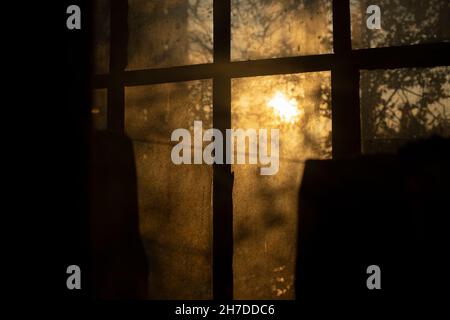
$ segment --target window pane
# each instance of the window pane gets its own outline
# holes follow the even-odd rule
[[[207,63],[212,62],[212,50],[213,46],[212,35],[213,24],[212,5],[212,0],[171,0],[159,1],[129,0],[129,9],[128,18],[129,32],[128,55],[128,69],[141,69]]]
[[[361,112],[362,134],[362,148],[364,153],[381,152],[393,152],[407,140],[421,138],[434,134],[450,136],[450,67],[438,67],[426,69],[405,69],[361,71]]]
[[[92,127],[97,130],[107,130],[107,89],[98,89],[93,91],[91,112],[92,116]]]
[[[110,40],[110,0],[94,0],[94,24],[93,22],[94,29],[94,58],[93,62],[95,74],[104,74],[109,72]]]
[[[403,0],[380,0],[375,2],[371,0],[351,0],[352,38],[352,43],[354,49],[393,46],[409,45],[421,43],[428,43],[446,41],[450,41],[450,2],[447,0],[433,0],[425,1]],[[371,30],[367,28],[366,22],[369,15],[366,12],[368,5],[377,4],[381,10],[381,30]]]
[[[235,178],[233,193],[234,227],[234,299],[293,299],[295,295],[294,290],[294,267],[296,255],[298,192],[304,167],[305,160],[311,158],[331,158],[331,135],[330,72],[310,73],[232,79],[232,127],[243,129],[278,128],[280,132],[279,171],[274,175],[260,175],[260,165],[234,164],[233,169]]]
[[[133,141],[137,168],[140,221],[140,229],[149,262],[149,298],[154,299],[212,299],[211,285],[212,205],[212,166],[204,165],[174,165],[171,159],[171,150],[176,143],[170,141],[172,130],[179,128],[191,129],[195,120],[202,120],[204,129],[212,127],[211,80],[133,87],[126,87],[126,131]]]
[[[231,60],[248,60],[328,53],[332,52],[332,15],[331,0],[294,0],[286,1],[264,0],[232,0],[231,31]]]

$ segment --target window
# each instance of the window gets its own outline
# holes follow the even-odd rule
[[[212,299],[211,283],[212,207],[211,201],[212,187],[212,166],[204,164],[200,165],[174,165],[171,160],[171,151],[176,142],[169,141],[172,131],[178,128],[187,128],[192,130],[194,120],[201,120],[205,128],[212,127],[212,80],[197,80],[195,81],[125,87],[125,131],[133,142],[137,172],[140,230],[149,261],[149,298],[162,299]]]
[[[297,195],[305,159],[345,158],[363,153],[392,152],[405,141],[437,133],[448,136],[450,125],[449,31],[448,0],[434,0],[429,2],[381,0],[382,31],[364,29],[367,1],[341,0],[171,0],[165,1],[119,0],[98,0],[95,6],[94,103],[93,111],[96,127],[128,133],[134,144],[138,181],[141,233],[149,258],[149,299],[293,299],[296,243]],[[194,120],[203,120],[203,126],[220,129],[276,127],[280,129],[280,172],[273,176],[259,176],[257,166],[220,164],[175,166],[170,159],[172,129],[191,128]],[[296,109],[293,115],[285,116],[276,113],[278,103],[291,103]]]
[[[279,171],[274,176],[260,176],[258,166],[247,164],[232,165],[234,174],[233,199],[233,215],[234,253],[233,257],[234,285],[234,299],[285,299],[294,298],[294,274],[295,266],[298,193],[305,162],[309,158],[331,158],[331,107],[330,72],[288,74],[231,79],[231,104],[232,128],[278,128],[280,137],[279,156]],[[279,114],[266,109],[269,107],[278,108],[289,102],[297,104],[298,113]]]

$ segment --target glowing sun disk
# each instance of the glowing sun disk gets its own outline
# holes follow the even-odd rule
[[[272,108],[278,114],[282,121],[287,122],[294,122],[300,114],[300,110],[298,108],[298,102],[294,99],[288,99],[281,91],[277,91],[272,99],[268,102],[268,106]]]

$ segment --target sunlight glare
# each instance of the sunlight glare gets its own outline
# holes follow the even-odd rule
[[[292,123],[296,121],[300,114],[300,110],[298,109],[298,105],[297,101],[293,98],[289,100],[281,91],[277,91],[272,99],[266,104],[273,109],[275,113],[277,113],[283,122]]]

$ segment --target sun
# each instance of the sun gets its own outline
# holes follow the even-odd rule
[[[298,102],[294,99],[288,99],[281,91],[277,91],[272,99],[266,104],[273,109],[276,114],[280,117],[281,121],[288,123],[293,123],[297,120],[301,113],[298,107]]]

